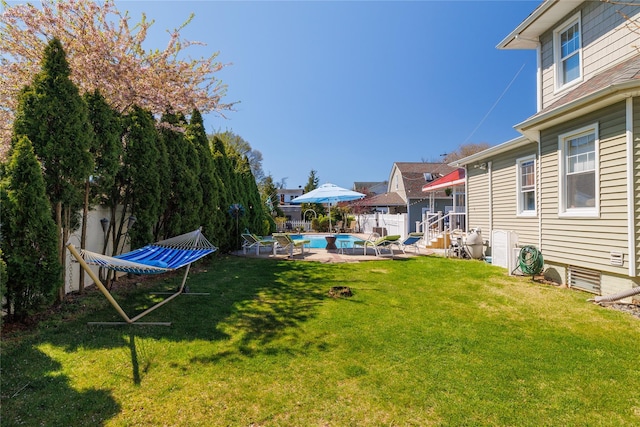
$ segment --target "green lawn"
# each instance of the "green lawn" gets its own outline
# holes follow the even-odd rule
[[[172,326],[87,326],[86,321],[120,320],[104,298],[95,291],[68,304],[61,316],[41,323],[35,331],[2,337],[1,425],[95,426],[634,426],[640,425],[640,319],[586,302],[590,294],[507,276],[504,270],[480,262],[430,257],[348,264],[326,264],[229,257],[220,257],[189,278],[191,292],[210,292],[208,296],[182,295],[142,320],[171,321]],[[154,297],[147,291],[175,288],[181,277],[177,275],[141,285],[117,297],[130,315],[143,310]],[[329,288],[346,284],[354,292],[351,298],[330,298]]]

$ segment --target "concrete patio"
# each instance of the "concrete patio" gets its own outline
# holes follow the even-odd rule
[[[366,254],[363,254],[363,248],[359,247],[354,249],[349,248],[334,250],[330,250],[314,248],[305,248],[303,255],[298,249],[294,252],[293,257],[289,257],[288,253],[283,252],[273,255],[272,251],[263,248],[258,256],[254,250],[248,250],[246,254],[241,250],[236,251],[232,254],[239,256],[257,258],[263,258],[304,261],[311,261],[327,263],[343,263],[367,261],[374,261],[394,259],[405,259],[417,256],[425,256],[438,254],[437,251],[420,247],[419,251],[417,254],[414,247],[407,248],[405,253],[393,247],[393,255],[385,253],[383,256],[376,256],[374,249],[370,247],[367,250]],[[358,236],[365,240],[368,236]]]

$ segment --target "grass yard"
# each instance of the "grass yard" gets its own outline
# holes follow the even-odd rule
[[[192,292],[210,292],[208,296],[182,295],[142,320],[171,321],[172,326],[87,326],[87,321],[119,320],[116,313],[95,290],[67,305],[63,314],[39,324],[36,330],[2,336],[1,426],[18,426],[517,426],[640,426],[640,319],[585,302],[589,294],[506,276],[505,270],[479,262],[430,257],[348,264],[328,264],[228,257],[214,259],[187,282]],[[130,316],[147,307],[153,297],[148,291],[174,289],[182,277],[178,275],[149,282],[116,296]],[[334,299],[327,294],[331,286],[349,285],[354,296]]]

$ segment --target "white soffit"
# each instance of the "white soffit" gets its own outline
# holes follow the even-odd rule
[[[545,0],[514,30],[497,45],[497,49],[536,49],[538,45],[539,36],[551,28],[559,24],[563,18],[585,1],[569,0]]]

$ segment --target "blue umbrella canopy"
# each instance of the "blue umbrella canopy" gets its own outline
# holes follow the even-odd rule
[[[348,201],[360,199],[365,197],[365,194],[343,188],[330,183],[326,183],[315,189],[291,200],[290,203],[329,203],[329,209],[330,231],[331,229],[331,218],[330,214],[331,204],[343,201]]]

